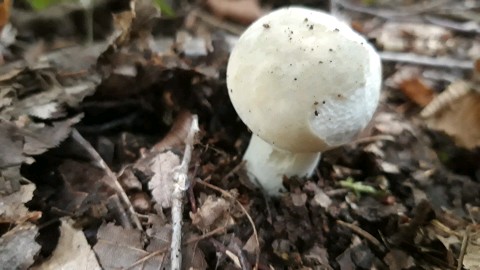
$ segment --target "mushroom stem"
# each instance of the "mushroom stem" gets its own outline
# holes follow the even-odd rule
[[[270,195],[278,195],[280,191],[284,189],[282,184],[283,176],[291,176],[308,177],[312,175],[320,159],[320,153],[294,153],[280,149],[266,142],[257,136],[253,134],[248,147],[243,158],[246,162],[246,168],[253,183],[259,183],[266,192]]]

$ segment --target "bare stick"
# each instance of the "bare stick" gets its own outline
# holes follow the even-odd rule
[[[462,60],[446,57],[432,57],[420,55],[412,53],[408,53],[390,52],[384,51],[379,53],[382,61],[389,62],[397,62],[413,64],[428,66],[445,68],[460,69],[473,69],[474,65],[473,61],[469,60]]]
[[[173,227],[171,247],[171,270],[180,270],[182,263],[182,254],[181,250],[182,242],[182,233],[183,199],[185,195],[185,192],[188,188],[190,184],[188,177],[188,171],[191,158],[194,141],[196,133],[199,131],[197,115],[192,115],[192,120],[189,132],[185,140],[185,150],[181,164],[174,169],[174,190],[172,196],[172,206],[171,211]]]
[[[116,190],[119,195],[121,200],[127,208],[127,212],[129,213],[130,218],[133,222],[135,227],[140,230],[142,230],[142,227],[137,215],[127,195],[118,181],[117,177],[111,170],[102,158],[98,153],[91,145],[88,141],[84,139],[82,135],[74,128],[72,131],[72,138],[85,148],[85,149],[94,160],[97,164],[97,166],[104,170],[111,182],[109,184]]]
[[[461,270],[463,267],[463,262],[466,251],[470,240],[470,226],[467,226],[467,227],[463,236],[460,253],[459,256],[457,267],[457,270]]]
[[[376,246],[380,249],[382,248],[382,245],[379,240],[378,240],[372,235],[366,231],[355,225],[350,223],[345,222],[341,220],[336,220],[337,224],[341,225],[348,228],[357,234],[361,236]]]

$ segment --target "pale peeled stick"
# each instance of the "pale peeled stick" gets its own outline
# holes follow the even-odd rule
[[[234,107],[242,121],[259,137],[273,146],[293,153],[318,152],[349,142],[368,124],[378,104],[381,85],[381,61],[373,47],[361,36],[355,32],[347,25],[329,14],[300,7],[289,7],[274,11],[254,22],[241,36],[230,55],[227,71],[227,83],[229,95]]]

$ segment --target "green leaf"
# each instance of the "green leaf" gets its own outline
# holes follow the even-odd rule
[[[44,9],[52,5],[57,4],[62,2],[66,2],[66,0],[29,0],[29,2],[33,9],[37,11]]]
[[[154,0],[155,4],[160,8],[161,12],[162,15],[166,15],[167,17],[171,17],[175,16],[175,12],[171,6],[165,1],[167,0]]]
[[[358,195],[362,193],[376,195],[378,195],[380,191],[371,186],[363,184],[362,182],[356,182],[350,177],[349,177],[345,180],[340,181],[340,184],[342,187],[350,189]]]

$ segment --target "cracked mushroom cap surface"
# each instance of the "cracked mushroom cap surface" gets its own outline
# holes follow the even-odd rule
[[[361,36],[344,23],[329,14],[301,7],[288,7],[271,12],[253,23],[241,36],[231,53],[227,69],[227,84],[229,96],[239,116],[252,132],[275,147],[292,152],[319,152],[351,141],[370,121],[377,106],[380,94],[381,82],[381,61],[374,48]]]

